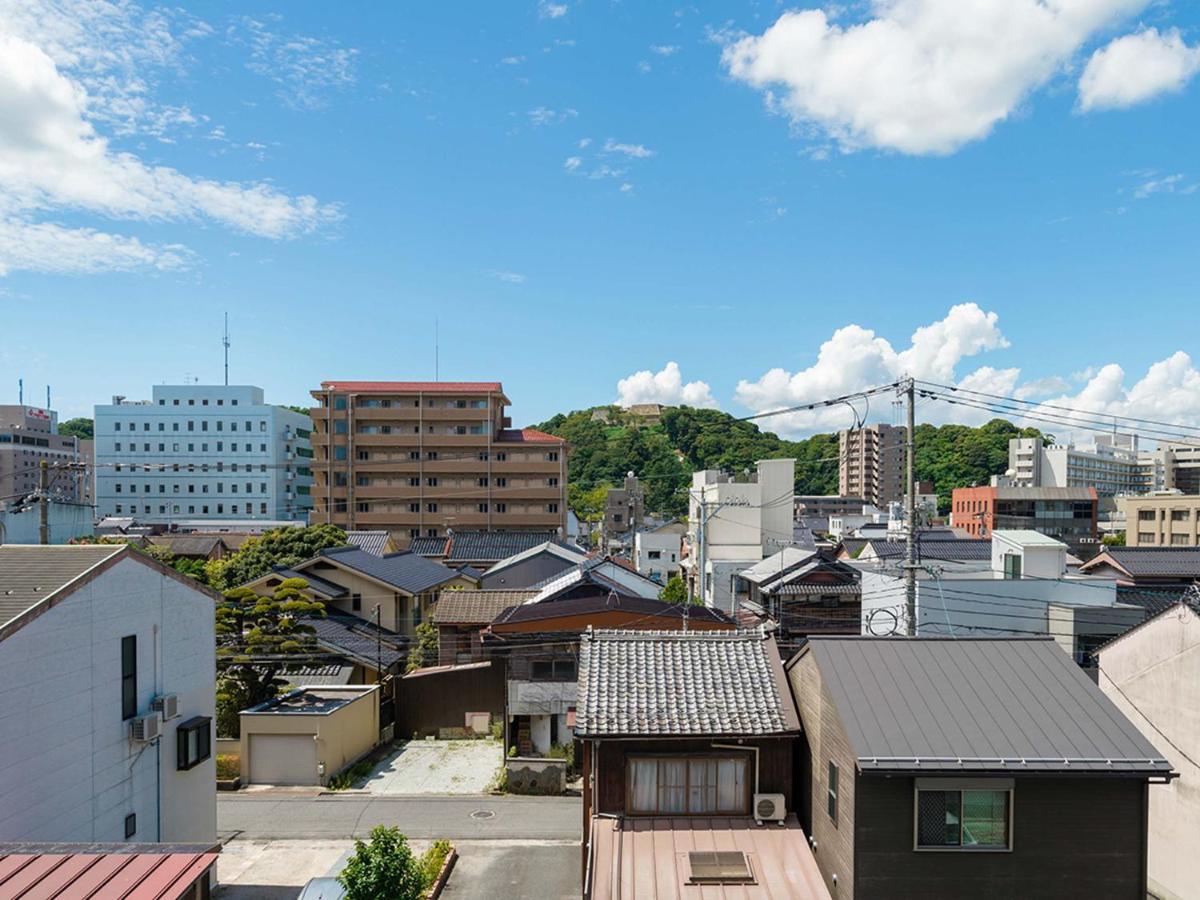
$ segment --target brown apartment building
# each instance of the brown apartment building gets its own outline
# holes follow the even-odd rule
[[[843,496],[859,497],[881,509],[885,509],[890,502],[903,500],[905,489],[905,461],[907,428],[876,423],[859,429],[843,430],[839,433],[839,494]]]
[[[401,547],[414,538],[472,531],[566,531],[566,442],[534,429],[513,429],[504,408],[510,403],[499,382],[372,382],[324,381],[314,396],[312,445],[314,452],[311,523],[332,523],[347,529],[387,529]]]

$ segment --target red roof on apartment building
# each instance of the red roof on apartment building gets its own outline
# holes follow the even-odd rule
[[[498,382],[398,382],[376,381],[322,381],[321,389],[359,393],[485,393],[490,392],[503,394],[502,384]]]
[[[558,444],[565,443],[565,439],[531,428],[522,429],[508,429],[500,431],[497,440],[501,442],[547,443],[554,443]]]
[[[0,897],[32,897],[62,900],[174,900],[192,896],[194,886],[216,862],[218,853],[168,852],[67,852],[0,853]]]

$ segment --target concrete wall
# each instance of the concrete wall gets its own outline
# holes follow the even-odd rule
[[[505,762],[508,792],[520,794],[555,795],[564,793],[566,784],[566,761],[555,759],[508,757]]]
[[[134,559],[124,559],[0,643],[0,841],[122,842],[128,813],[137,815],[136,841],[211,842],[216,839],[215,764],[213,757],[187,771],[177,771],[175,728],[193,716],[214,717],[215,668],[213,602],[210,597]],[[121,641],[125,635],[137,635],[137,709],[147,713],[156,694],[173,693],[179,696],[180,716],[163,724],[163,736],[153,744],[134,743],[121,713]]]
[[[342,769],[368,753],[379,741],[379,717],[378,686],[316,686],[300,689],[318,693],[322,696],[344,695],[354,699],[328,713],[283,713],[268,711],[241,713],[241,771],[244,780],[249,779],[252,771],[251,736],[267,734],[294,735],[315,735],[317,764],[324,763],[324,776],[319,783],[324,784]]]
[[[1190,760],[1200,760],[1200,615],[1178,607],[1145,624],[1100,651],[1099,687],[1181,775],[1167,785],[1152,784],[1149,789],[1149,875],[1151,891],[1164,900],[1198,897],[1197,849],[1200,845],[1200,767]]]

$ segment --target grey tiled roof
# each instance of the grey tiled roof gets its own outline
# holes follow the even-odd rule
[[[712,608],[666,602],[662,600],[615,594],[600,590],[593,595],[561,600],[526,603],[518,601],[498,614],[492,621],[494,625],[522,623],[577,617],[606,612],[621,612],[634,614],[642,618],[642,623],[651,628],[679,622],[686,612],[693,623],[731,627],[735,624],[727,614]],[[548,626],[547,630],[558,630]],[[582,630],[576,625],[575,631]]]
[[[352,615],[337,614],[324,617],[305,619],[305,623],[313,627],[317,641],[327,647],[346,656],[374,667],[378,656],[385,670],[407,658],[405,638],[387,630],[377,628],[373,623]]]
[[[537,595],[538,590],[445,590],[440,592],[436,606],[433,612],[433,619],[439,624],[477,624],[482,625],[490,623],[502,612],[509,607],[520,604]]]
[[[921,538],[917,543],[918,558],[948,561],[979,561],[991,559],[991,541],[986,539],[942,538]],[[868,542],[879,559],[893,559],[902,558],[905,553],[905,542],[901,540],[891,541],[881,539]]]
[[[153,545],[163,547],[176,556],[191,557],[209,557],[218,546],[227,549],[227,546],[219,535],[154,535],[147,540]]]
[[[347,592],[345,588],[333,582],[317,576],[309,572],[303,572],[285,567],[278,566],[273,568],[273,573],[285,579],[303,579],[311,589],[330,598],[343,597]]]
[[[1200,577],[1200,548],[1184,547],[1107,547],[1097,559],[1088,562],[1095,565],[1105,554],[1134,577]]]
[[[320,552],[322,557],[384,582],[410,594],[419,593],[458,577],[459,573],[437,562],[410,551],[404,551],[380,557],[355,547],[325,549]]]
[[[589,736],[749,736],[798,732],[799,723],[774,640],[761,629],[729,631],[596,631],[585,635],[581,641],[576,735]]]
[[[41,546],[35,545],[0,545],[0,626],[34,606],[46,600],[96,566],[123,552],[131,552],[122,544]]]
[[[374,555],[379,556],[384,555],[390,535],[387,530],[374,530],[370,531],[346,531],[346,539],[348,543]]]
[[[799,652],[812,654],[863,772],[1036,771],[1118,774],[1163,773],[1172,767],[1051,638],[943,638],[813,637]]]

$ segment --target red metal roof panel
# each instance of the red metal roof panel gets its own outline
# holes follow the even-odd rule
[[[65,853],[0,854],[0,898],[20,897],[24,900],[177,900],[187,894],[194,883],[216,863],[217,853],[79,853]]]

